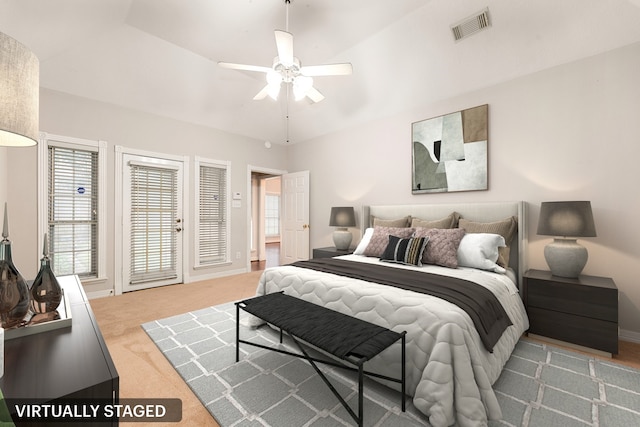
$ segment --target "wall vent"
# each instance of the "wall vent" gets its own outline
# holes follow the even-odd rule
[[[459,41],[472,35],[482,30],[489,28],[491,25],[489,18],[489,12],[487,7],[485,9],[451,26],[455,41]]]

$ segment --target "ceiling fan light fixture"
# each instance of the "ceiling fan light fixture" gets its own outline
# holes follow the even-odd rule
[[[274,101],[278,99],[279,94],[280,90],[280,86],[279,84],[275,85],[269,85],[268,92],[269,97],[273,99]]]
[[[286,31],[280,30],[274,30],[277,51],[278,55],[274,58],[271,68],[263,66],[222,62],[217,62],[221,67],[230,69],[252,71],[266,73],[267,84],[254,96],[253,100],[262,100],[268,96],[277,100],[283,83],[291,84],[295,99],[300,100],[306,96],[314,103],[322,101],[324,97],[313,85],[312,77],[321,76],[329,76],[348,75],[352,74],[352,67],[350,63],[302,66],[300,61],[293,53],[293,36],[288,30],[288,7],[291,0],[284,0],[287,7],[287,14]],[[287,87],[287,100],[289,92]]]
[[[294,78],[293,85],[293,89],[295,100],[298,101],[304,99],[305,97],[313,86],[313,78],[306,76],[300,75]]]
[[[282,75],[274,70],[267,72],[266,77],[268,87],[268,94],[272,99],[277,100],[280,90],[283,79]]]

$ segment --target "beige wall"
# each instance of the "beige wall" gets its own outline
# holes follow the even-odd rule
[[[248,263],[247,243],[249,238],[247,228],[249,199],[247,178],[249,165],[282,170],[286,168],[286,153],[284,147],[276,145],[269,149],[264,146],[264,142],[204,127],[158,117],[44,89],[40,98],[40,128],[42,132],[92,140],[103,140],[108,142],[107,187],[107,284],[86,286],[88,292],[114,288],[114,256],[118,249],[114,247],[114,196],[115,146],[163,154],[188,156],[190,160],[190,176],[185,177],[185,185],[190,186],[190,218],[186,218],[184,225],[189,230],[184,252],[189,254],[189,265],[185,264],[186,280],[190,281],[246,271]],[[194,270],[193,225],[195,220],[194,167],[195,156],[231,162],[231,192],[241,192],[241,208],[230,208],[231,232],[231,265]],[[37,272],[41,249],[37,249],[37,147],[20,149],[8,149],[5,157],[0,150],[0,163],[7,161],[7,174],[12,177],[7,183],[6,189],[9,202],[11,235],[14,262],[25,278],[33,278]]]
[[[640,208],[637,185],[640,181],[640,87],[637,76],[640,71],[640,43],[631,46],[545,71],[479,91],[466,94],[396,116],[295,145],[290,148],[289,170],[310,170],[312,225],[312,247],[330,246],[332,229],[328,226],[330,206],[354,205],[357,213],[361,205],[525,200],[529,205],[529,239],[528,262],[530,268],[548,269],[543,256],[543,247],[552,239],[535,235],[540,202],[557,200],[590,200],[593,206],[598,238],[580,239],[591,255],[584,274],[613,277],[620,290],[620,324],[624,336],[640,341],[640,227],[636,226]],[[411,195],[411,123],[482,104],[489,104],[489,191]],[[358,230],[354,229],[354,245],[358,240]]]
[[[592,200],[598,237],[581,240],[591,255],[584,273],[613,277],[620,290],[620,323],[623,338],[640,341],[640,287],[637,282],[640,271],[640,228],[636,227],[640,206],[637,185],[640,180],[640,119],[640,86],[637,81],[640,64],[640,43],[433,104],[395,116],[284,148],[279,146],[266,150],[261,142],[202,127],[156,117],[45,90],[41,93],[41,131],[82,138],[107,140],[109,144],[109,174],[108,203],[113,203],[113,149],[115,145],[171,154],[196,155],[232,162],[232,190],[243,193],[242,209],[232,209],[232,256],[235,262],[221,271],[189,271],[192,278],[243,270],[247,262],[247,165],[293,171],[309,170],[311,186],[311,246],[330,246],[332,229],[328,226],[330,206],[377,204],[526,200],[529,205],[529,267],[547,269],[542,252],[549,238],[535,235],[540,202],[555,200]],[[411,164],[410,123],[481,104],[489,104],[489,191],[418,195],[411,195]],[[27,278],[35,276],[40,251],[37,247],[36,148],[0,149],[0,165],[6,164],[6,181],[0,184],[0,196],[4,193],[10,205],[11,233],[16,264]],[[113,211],[111,207],[107,236],[113,237]],[[107,267],[111,281],[114,274],[111,256]],[[236,251],[242,251],[243,259],[235,260]],[[108,247],[110,255],[115,251],[111,240]]]

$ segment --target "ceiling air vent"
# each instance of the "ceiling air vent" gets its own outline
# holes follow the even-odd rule
[[[451,27],[455,41],[459,41],[489,27],[490,27],[489,12],[487,7],[485,9],[459,22]]]

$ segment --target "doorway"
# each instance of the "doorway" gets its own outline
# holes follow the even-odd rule
[[[247,177],[247,193],[251,195],[251,207],[248,211],[247,226],[248,231],[247,236],[247,272],[252,270],[252,260],[256,261],[256,270],[263,266],[259,263],[264,261],[264,268],[274,265],[284,265],[297,261],[309,259],[310,252],[309,209],[309,171],[303,171],[292,173],[285,171],[261,168],[249,165]],[[266,186],[257,185],[261,179],[268,179],[276,176],[280,177],[280,192],[279,215],[280,219],[279,242],[279,249],[273,250],[275,245],[271,245],[272,253],[276,251],[279,255],[279,259],[275,258],[267,267],[267,259],[266,234],[264,239],[265,245],[262,251],[261,237],[264,229],[264,223],[260,218],[264,211],[264,203],[261,196],[262,187],[266,195]]]
[[[281,175],[275,174],[251,171],[251,178],[251,247],[251,271],[262,270],[266,268],[280,265],[281,233]]]

